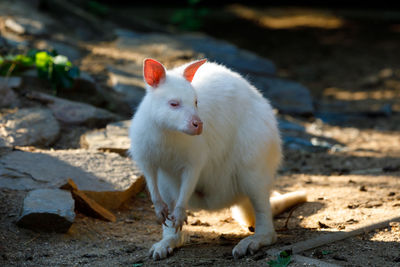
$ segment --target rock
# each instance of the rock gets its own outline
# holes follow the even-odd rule
[[[54,50],[60,55],[66,56],[69,60],[73,62],[81,58],[81,52],[75,47],[71,45],[62,42],[46,40],[42,40],[35,44],[37,48],[43,50]]]
[[[250,76],[250,80],[263,94],[267,98],[271,101],[271,104],[281,112],[286,113],[300,115],[309,115],[313,114],[314,110],[312,98],[310,93],[308,89],[299,83],[279,78],[271,77],[254,76]]]
[[[38,108],[26,108],[0,117],[0,139],[2,139],[6,142],[14,146],[19,146],[38,145],[47,146],[53,143],[59,135],[60,127],[52,112],[46,109]]]
[[[186,35],[177,36],[178,41],[179,40],[196,52],[204,54],[209,60],[226,65],[226,66],[239,72],[244,75],[251,73],[267,75],[274,75],[276,72],[276,68],[272,61],[259,56],[249,51],[238,48],[232,44],[224,41],[218,40],[208,36],[200,34],[184,34]]]
[[[135,36],[123,35],[118,38],[116,42],[116,48],[125,52],[129,52],[131,54],[136,56],[138,60],[137,62],[141,62],[145,58],[150,57],[155,58],[161,62],[165,62],[164,63],[179,59],[190,59],[196,57],[196,54],[192,49],[181,42],[175,37],[169,35],[156,33],[147,34],[143,34],[137,33]]]
[[[122,95],[123,100],[133,106],[137,106],[145,95],[145,85],[143,79],[143,69],[142,65],[134,64],[130,64],[122,66],[109,66],[107,67],[109,74],[109,80],[108,82],[111,88],[116,92]]]
[[[102,192],[97,191],[79,190],[78,187],[72,179],[68,179],[67,183],[60,187],[60,189],[68,190],[72,192],[73,191],[78,191],[82,192],[86,196],[100,205],[104,208],[111,210],[118,209],[127,201],[143,190],[145,187],[145,180],[143,176],[141,176],[134,180],[134,181],[128,189],[121,191],[100,191]]]
[[[16,88],[20,88],[22,84],[22,78],[20,77],[16,77],[10,76],[12,77],[0,77],[0,89],[1,87]]]
[[[12,150],[12,145],[5,140],[1,138],[0,139],[0,157],[4,154]],[[0,173],[1,175],[1,170]]]
[[[24,34],[26,32],[25,28],[14,20],[10,18],[9,18],[5,20],[4,24],[7,29],[13,31],[15,33],[20,34]]]
[[[259,74],[272,75],[276,73],[276,68],[272,61],[258,56],[251,52],[238,48],[232,44],[201,34],[168,35],[159,33],[145,34],[129,31],[117,31],[118,38],[115,46],[121,50],[130,51],[136,53],[141,60],[146,57],[152,57],[164,63],[176,60],[188,60],[206,56],[209,60],[224,64],[231,68],[244,74],[253,73]]]
[[[9,78],[0,77],[0,108],[9,107],[14,107],[18,105],[19,101],[16,95],[12,89],[13,88],[18,88],[20,87],[22,83],[22,79],[19,77],[7,77]]]
[[[85,103],[71,101],[48,95],[43,93],[36,92],[32,92],[28,94],[29,98],[43,102],[45,102],[50,109],[53,113],[57,120],[67,124],[78,125],[85,125],[91,127],[102,127],[111,121],[115,121],[119,119],[119,116],[110,112],[106,110],[95,107]]]
[[[57,188],[66,183],[68,178],[72,178],[78,186],[80,190],[103,191],[126,190],[141,174],[135,165],[129,158],[122,157],[115,153],[101,153],[84,150],[59,150],[57,151],[40,151],[34,152],[12,151],[0,158],[0,188],[6,188],[18,190],[27,190],[41,188]]]
[[[3,30],[1,34],[3,39],[4,40],[5,40],[10,47],[15,48],[25,49],[29,45],[28,41],[23,38],[23,37],[11,32],[4,31]]]
[[[6,28],[11,31],[15,33],[20,35],[24,34],[39,35],[47,34],[47,30],[43,22],[35,19],[23,17],[15,17],[14,19],[10,18],[6,19],[5,24],[4,22]]]
[[[61,232],[59,233],[67,232],[73,222],[75,217],[74,208],[74,201],[70,192],[57,189],[38,189],[28,193],[28,194],[24,200],[24,202],[20,218],[18,219],[17,224],[20,227],[26,228],[37,231],[50,232]]]
[[[114,123],[108,124],[106,128],[102,130],[93,131],[86,134],[81,138],[81,146],[89,149],[98,150],[112,150],[122,150],[127,151],[130,146],[130,140],[128,134],[130,124],[130,120],[127,120]]]
[[[75,201],[75,209],[78,211],[95,218],[99,218],[108,221],[115,222],[117,217],[108,210],[86,195],[83,191],[79,190],[77,186],[72,179],[68,179],[68,183],[64,185],[60,188],[62,189],[70,191]]]
[[[307,139],[299,137],[291,136],[284,136],[283,138],[283,142],[286,148],[290,150],[304,151],[313,152],[321,152],[329,150],[331,146],[319,145],[315,143],[315,141],[311,141]],[[316,139],[310,138],[314,140]]]
[[[294,122],[289,121],[284,119],[278,119],[278,121],[279,129],[282,131],[292,131],[303,132],[305,131],[305,127],[301,125]]]

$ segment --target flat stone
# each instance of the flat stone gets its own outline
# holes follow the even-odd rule
[[[17,223],[19,227],[27,228],[32,230],[46,232],[61,232],[59,233],[67,232],[73,222],[75,217],[74,208],[74,201],[69,191],[54,189],[39,189],[29,192],[24,201],[22,211]]]
[[[313,104],[312,97],[308,89],[302,85],[296,82],[274,77],[250,76],[250,80],[263,94],[267,98],[271,101],[271,104],[281,112],[286,113],[300,115],[309,115],[313,114],[314,110]]]
[[[103,127],[109,122],[118,120],[119,116],[108,111],[85,103],[77,102],[64,99],[42,93],[36,92],[31,92],[29,95],[30,98],[44,102],[46,102],[48,107],[53,113],[57,120],[67,124],[76,125],[84,125],[92,127]]]
[[[101,153],[84,150],[59,150],[57,151],[41,151],[35,152],[13,151],[8,153],[0,158],[0,188],[6,188],[18,190],[27,190],[41,188],[58,188],[67,182],[68,178],[72,178],[81,190],[100,191],[126,190],[141,174],[135,165],[129,158],[123,157],[115,153]]]
[[[86,148],[94,150],[128,150],[130,146],[130,140],[128,134],[130,124],[130,120],[127,120],[114,123],[108,124],[105,129],[93,131],[86,134],[82,137],[81,141],[81,145]]]
[[[47,146],[53,143],[59,135],[60,128],[58,123],[50,110],[41,108],[26,108],[0,117],[0,139],[6,140],[4,141],[14,146],[43,145]]]

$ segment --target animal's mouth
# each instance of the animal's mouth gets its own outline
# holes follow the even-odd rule
[[[183,132],[189,135],[190,135],[194,136],[199,135],[202,133],[203,129],[203,124],[200,125],[200,126],[194,129],[185,129]]]

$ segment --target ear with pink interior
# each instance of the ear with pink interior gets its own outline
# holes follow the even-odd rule
[[[144,78],[147,84],[148,84],[154,88],[156,88],[159,84],[159,83],[165,79],[166,74],[164,66],[159,62],[153,59],[145,59],[144,62],[144,69],[143,67]]]
[[[207,60],[208,59],[203,59],[198,61],[197,61],[193,63],[186,67],[183,74],[186,80],[190,82],[192,82],[194,76],[199,67],[204,64]]]

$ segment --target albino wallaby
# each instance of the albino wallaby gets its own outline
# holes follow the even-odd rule
[[[155,259],[163,259],[184,243],[182,227],[187,220],[186,209],[216,210],[231,207],[235,217],[241,224],[255,228],[255,234],[242,239],[233,250],[233,257],[238,258],[257,251],[260,247],[274,243],[277,237],[273,226],[272,215],[296,203],[305,201],[305,193],[299,192],[280,196],[276,199],[269,199],[275,175],[282,158],[280,137],[273,111],[268,101],[250,84],[238,74],[220,65],[200,60],[167,71],[162,64],[152,59],[145,59],[144,64],[144,77],[147,92],[133,118],[130,130],[131,147],[130,154],[144,173],[158,221],[163,224],[163,239],[152,246],[149,253]]]

